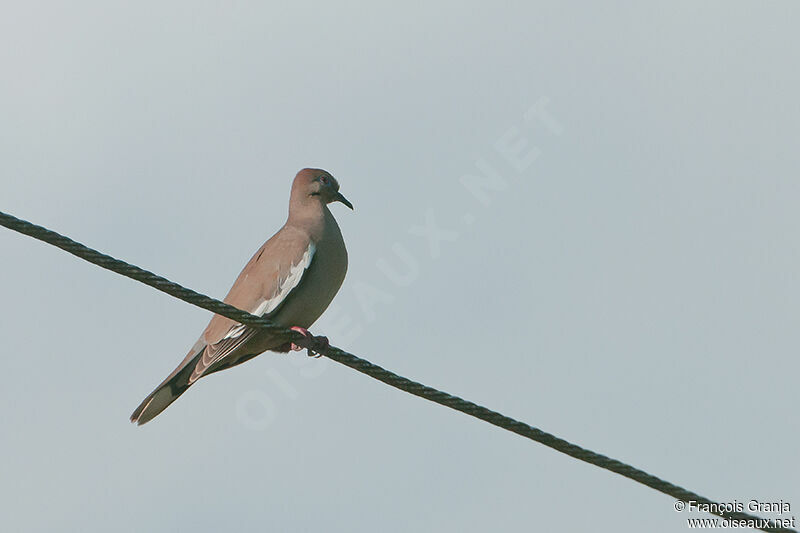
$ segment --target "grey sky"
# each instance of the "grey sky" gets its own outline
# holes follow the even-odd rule
[[[0,209],[46,226],[213,296],[222,297],[252,252],[284,222],[291,179],[300,167],[330,169],[357,210],[333,206],[350,251],[351,271],[333,306],[313,330],[330,335],[333,343],[399,373],[482,404],[721,501],[789,501],[800,516],[798,396],[800,134],[799,7],[796,2],[520,2],[498,7],[487,2],[379,3],[156,2],[3,2],[0,8]],[[675,513],[671,498],[460,414],[403,394],[329,361],[270,354],[202,381],[152,423],[137,429],[126,419],[143,397],[180,361],[210,318],[207,313],[7,230],[0,230],[0,327],[5,365],[0,384],[0,528],[4,531],[500,531],[686,531],[689,513]],[[500,177],[482,183],[485,195],[469,193],[462,176],[479,174],[484,164]],[[431,221],[449,233],[432,248],[418,229]],[[500,152],[524,141],[519,168]],[[537,104],[547,110],[550,122],[525,114]]]

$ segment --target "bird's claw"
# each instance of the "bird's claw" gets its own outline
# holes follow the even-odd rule
[[[295,326],[290,329],[299,333],[307,339],[308,346],[302,346],[292,342],[291,347],[291,351],[301,351],[305,348],[309,357],[320,358],[330,345],[329,340],[326,336],[314,336],[305,328]]]

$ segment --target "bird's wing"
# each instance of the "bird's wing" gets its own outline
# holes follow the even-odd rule
[[[260,248],[242,271],[224,301],[251,314],[268,318],[275,314],[300,284],[313,261],[316,250],[314,242],[306,235],[293,228],[285,228]],[[258,332],[258,328],[247,326],[216,314],[204,332],[203,337],[207,345],[190,378],[191,383],[204,374],[211,366],[228,357]]]

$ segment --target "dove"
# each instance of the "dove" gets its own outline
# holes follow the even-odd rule
[[[353,206],[339,191],[339,183],[328,171],[306,168],[297,173],[292,184],[287,222],[279,231],[257,250],[241,272],[224,300],[228,304],[271,321],[277,325],[300,332],[318,350],[327,348],[328,339],[311,335],[307,330],[325,311],[343,284],[348,267],[348,254],[339,226],[329,208],[329,204],[339,202],[353,210]],[[202,377],[240,364],[266,351],[283,352],[303,349],[278,335],[245,325],[216,314],[182,362],[139,406],[131,416],[131,421],[139,425],[147,423],[163,411]]]

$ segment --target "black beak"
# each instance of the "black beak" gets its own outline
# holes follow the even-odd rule
[[[335,198],[335,201],[341,202],[352,210],[354,210],[354,208],[351,202],[346,199],[341,193],[337,192],[337,194]]]

